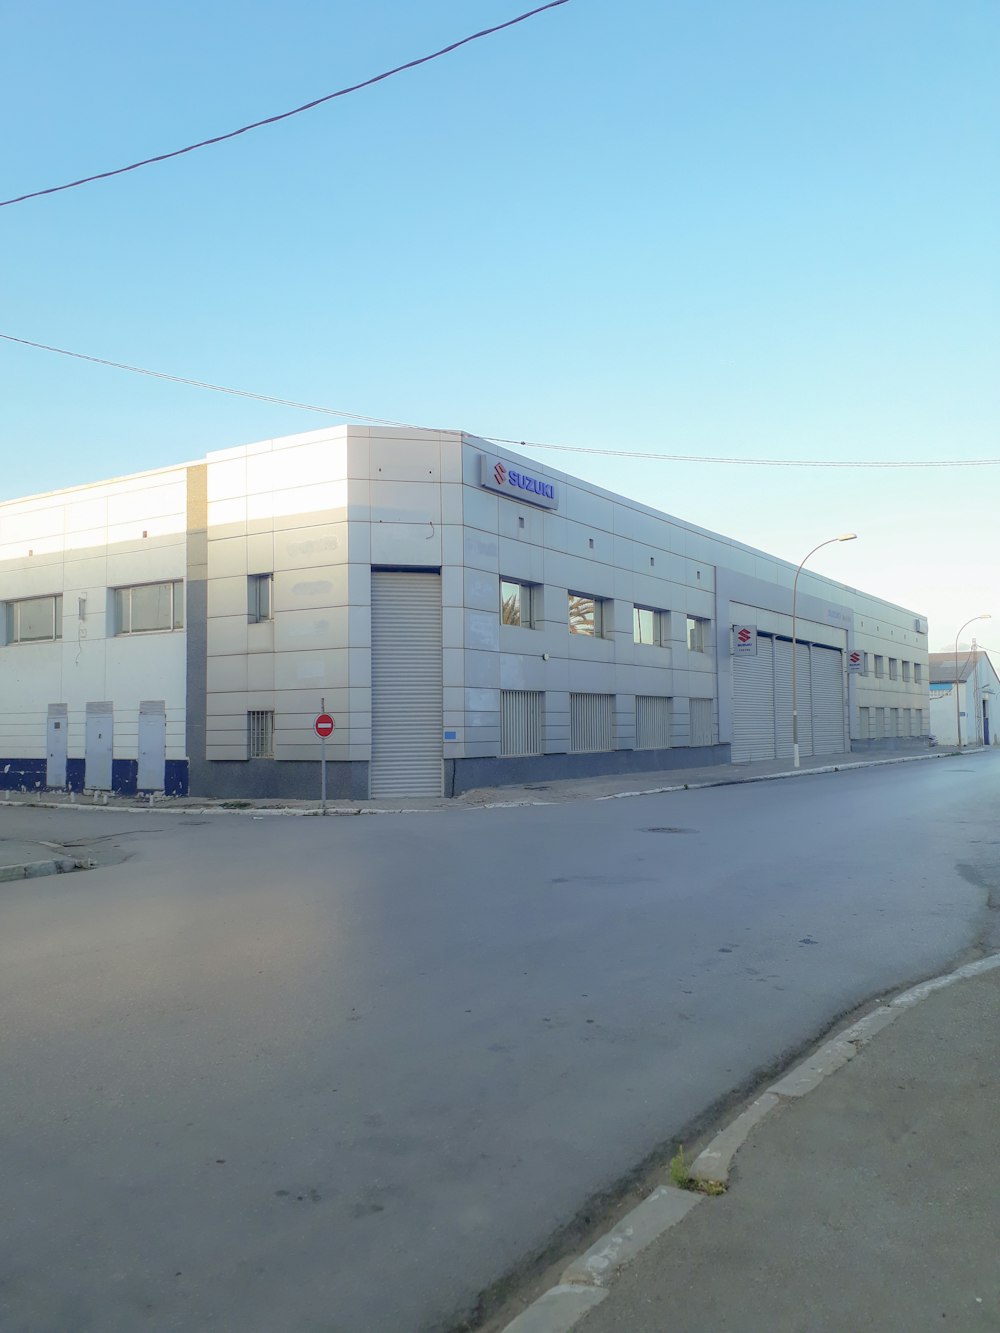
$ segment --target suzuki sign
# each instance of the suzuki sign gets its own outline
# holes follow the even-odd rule
[[[525,468],[486,454],[480,456],[480,486],[503,495],[549,509],[558,509],[558,486]]]
[[[733,627],[733,642],[735,655],[757,655],[757,633],[756,626],[738,625]]]

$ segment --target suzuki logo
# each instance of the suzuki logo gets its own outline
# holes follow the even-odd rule
[[[751,632],[745,627],[738,632],[738,638],[740,642],[744,644],[749,642],[751,638]]]
[[[498,462],[494,469],[494,476],[497,484],[502,485],[505,483],[507,475],[506,469],[503,463]]]

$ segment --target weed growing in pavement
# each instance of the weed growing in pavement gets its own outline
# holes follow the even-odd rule
[[[692,1177],[689,1169],[684,1150],[683,1145],[678,1145],[677,1151],[669,1164],[669,1171],[671,1182],[675,1187],[684,1190],[701,1193],[709,1196],[716,1197],[726,1192],[726,1185],[717,1181],[704,1181]]]

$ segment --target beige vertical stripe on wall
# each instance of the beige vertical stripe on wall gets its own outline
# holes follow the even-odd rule
[[[386,571],[372,571],[372,730],[370,780],[371,797],[440,796],[443,790],[443,712],[441,579],[438,573]]]

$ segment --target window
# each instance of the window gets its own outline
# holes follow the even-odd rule
[[[911,678],[910,665],[911,667],[910,661],[903,660],[901,663],[901,674],[903,682],[909,682]]]
[[[248,738],[248,758],[273,758],[274,711],[258,710],[247,712]]]
[[[635,746],[636,750],[668,748],[670,744],[671,716],[672,701],[669,697],[647,696],[636,696],[635,702],[636,712],[636,735]]]
[[[6,602],[6,642],[10,644],[59,640],[62,636],[62,594]]]
[[[183,582],[179,581],[139,585],[114,589],[115,614],[115,635],[121,635],[178,629],[183,628]]]
[[[533,590],[531,584],[500,578],[500,606],[501,622],[507,625],[533,628]]]
[[[669,612],[661,611],[636,605],[633,609],[633,638],[635,643],[660,646],[669,644]]]
[[[542,691],[501,690],[501,755],[533,755],[542,753]]]
[[[860,735],[860,739],[869,739],[871,735],[870,708],[862,705],[859,709]]]
[[[913,711],[913,734],[917,736],[924,736],[923,710],[918,709]]]
[[[898,660],[893,658],[888,658],[889,670],[889,676],[890,680],[898,680]]]
[[[570,750],[574,752],[609,751],[614,748],[613,695],[570,693]]]
[[[914,662],[913,667],[913,677],[914,683],[922,683],[923,677],[923,671],[922,664]]]
[[[868,652],[863,652],[863,661],[862,674],[867,676],[870,671],[870,656]]]
[[[247,583],[248,599],[248,619],[250,623],[256,623],[272,620],[272,601],[273,575],[269,573],[249,575]]]
[[[884,657],[880,655],[875,655],[874,661],[875,665],[875,676],[878,678],[883,677],[885,673],[884,668]]]
[[[707,633],[707,628],[709,624],[708,620],[688,615],[687,620],[687,637],[689,651],[702,653],[706,651]]]
[[[568,592],[569,633],[598,637],[603,636],[603,626],[602,603],[599,599],[583,594]]]

